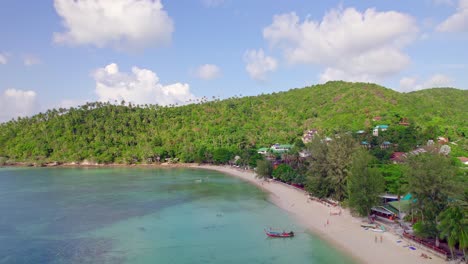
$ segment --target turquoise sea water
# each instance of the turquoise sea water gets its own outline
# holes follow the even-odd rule
[[[0,263],[223,263],[351,263],[351,260],[312,234],[308,233],[284,212],[269,202],[266,195],[255,187],[236,178],[212,171],[192,169],[98,168],[0,168]],[[268,239],[263,231],[267,226],[296,231],[297,236],[291,239]]]

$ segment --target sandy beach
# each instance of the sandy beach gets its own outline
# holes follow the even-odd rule
[[[341,215],[329,215],[339,209],[328,207],[318,202],[309,199],[304,191],[281,183],[273,182],[266,182],[256,178],[253,172],[226,166],[194,165],[193,168],[197,168],[213,170],[238,177],[256,185],[261,189],[270,193],[270,198],[272,202],[289,213],[296,218],[299,223],[317,235],[326,240],[345,253],[354,258],[357,262],[362,263],[394,264],[435,263],[447,263],[446,261],[423,250],[418,247],[416,250],[410,250],[407,246],[408,242],[389,232],[377,233],[363,229],[360,225],[362,220],[351,216],[348,210],[342,210]],[[432,259],[426,259],[421,257],[421,253],[427,254]]]

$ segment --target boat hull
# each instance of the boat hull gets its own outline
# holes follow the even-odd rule
[[[265,231],[265,232],[268,237],[281,238],[293,237],[294,236],[294,232],[290,231],[292,232],[277,232],[269,231]]]

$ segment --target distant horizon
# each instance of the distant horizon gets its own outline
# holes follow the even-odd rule
[[[67,0],[55,0],[48,4],[20,0],[3,3],[0,13],[0,28],[3,34],[0,49],[0,123],[21,116],[31,116],[48,109],[74,107],[90,102],[125,101],[137,104],[156,104],[161,105],[182,104],[205,96],[223,99],[235,96],[253,96],[301,88],[334,80],[375,83],[399,92],[408,92],[431,88],[446,87],[464,90],[468,89],[468,53],[464,50],[468,39],[468,0],[422,0],[404,3],[380,1],[370,4],[357,0],[343,1],[312,2],[294,1],[274,3],[264,0],[247,3],[230,0],[200,0],[185,2],[158,0],[73,1]]]

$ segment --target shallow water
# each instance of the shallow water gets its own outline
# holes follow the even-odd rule
[[[265,194],[255,187],[240,180],[214,171],[191,169],[99,168],[0,168],[0,263],[219,263],[351,263],[351,260],[315,236],[308,233],[283,211],[269,202]],[[297,236],[291,239],[268,239],[262,230],[269,227],[295,231]]]

